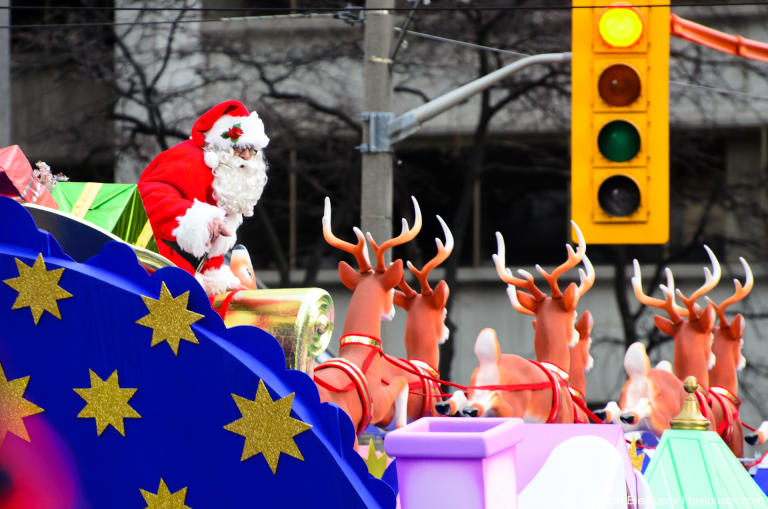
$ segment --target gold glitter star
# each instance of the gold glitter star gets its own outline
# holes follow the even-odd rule
[[[637,454],[637,442],[633,439],[630,446],[629,451],[630,458],[633,466],[636,470],[641,471],[644,460],[645,454],[643,453]]]
[[[386,469],[388,457],[386,453],[379,455],[374,446],[373,439],[370,439],[368,449],[367,457],[365,462],[371,475],[379,479],[381,479]]]
[[[133,408],[128,405],[128,401],[138,389],[134,388],[119,388],[117,369],[106,380],[102,380],[94,371],[89,369],[91,388],[74,388],[73,390],[84,399],[87,403],[76,417],[83,418],[95,418],[97,427],[97,435],[101,435],[108,425],[112,425],[121,435],[125,436],[123,418],[138,418],[142,417]]]
[[[18,258],[14,258],[19,272],[19,277],[4,280],[4,283],[16,290],[18,295],[12,307],[12,311],[24,307],[29,307],[32,313],[35,325],[37,325],[44,311],[47,311],[61,320],[61,317],[57,302],[59,299],[70,298],[71,294],[62,288],[58,284],[64,269],[60,268],[48,271],[41,252],[32,266],[28,266]]]
[[[168,488],[163,479],[161,478],[157,494],[140,489],[141,494],[148,505],[146,509],[192,509],[185,505],[185,501],[187,486],[172,494]]]
[[[135,322],[153,329],[151,345],[152,347],[166,340],[174,354],[178,355],[179,346],[182,339],[196,344],[200,344],[189,326],[204,316],[188,310],[187,306],[189,290],[175,298],[171,294],[163,281],[159,300],[144,296],[142,298],[150,313]]]
[[[8,381],[1,365],[0,364],[0,444],[1,446],[8,432],[12,433],[30,443],[30,439],[22,418],[32,415],[43,412],[43,409],[28,401],[22,397],[25,391],[30,378],[29,376]]]
[[[271,397],[263,381],[260,380],[254,401],[232,394],[233,399],[241,413],[241,418],[223,427],[227,430],[245,437],[245,442],[241,462],[257,454],[262,453],[271,470],[275,475],[281,452],[303,461],[303,457],[296,444],[293,437],[311,428],[312,426],[290,416],[294,393],[275,401]]]

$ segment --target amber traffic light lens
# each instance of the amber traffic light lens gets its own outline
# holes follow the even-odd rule
[[[598,88],[599,94],[605,103],[611,106],[619,107],[628,106],[637,100],[640,95],[641,89],[641,82],[638,73],[630,66],[623,64],[615,64],[606,68],[601,74],[598,83]]]
[[[637,155],[640,149],[640,136],[636,128],[629,122],[622,120],[614,120],[603,126],[598,135],[598,147],[601,154],[610,161],[619,163],[628,161]]]
[[[598,32],[603,41],[609,46],[616,48],[628,48],[636,44],[642,38],[644,27],[644,23],[639,11],[630,6],[612,6],[605,10],[601,15],[598,24]]]
[[[635,181],[628,177],[621,175],[616,175],[608,178],[601,184],[598,190],[598,201],[601,208],[608,214],[617,217],[625,217],[630,215],[638,209],[640,204],[640,190]]]

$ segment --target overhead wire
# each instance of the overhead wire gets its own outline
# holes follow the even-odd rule
[[[341,10],[374,11],[381,11],[381,7],[371,7],[349,5],[334,7],[146,7],[84,6],[0,6],[0,10],[11,10],[90,11],[133,11],[160,12],[164,11],[173,12],[181,11],[198,12],[272,12],[298,13],[305,12],[335,12]],[[434,12],[491,11],[558,10],[589,9],[600,9],[616,5],[606,1],[588,5],[579,6],[567,5],[546,5],[542,4],[524,5],[462,6],[439,7],[434,5],[420,7],[392,7],[385,10],[393,12],[409,12],[413,11]],[[633,7],[644,8],[712,7],[735,7],[764,6],[768,5],[768,1],[736,2],[723,1],[704,3],[700,2],[689,2],[658,4],[633,4]]]

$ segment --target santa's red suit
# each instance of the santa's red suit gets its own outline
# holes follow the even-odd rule
[[[226,101],[213,107],[195,122],[190,139],[160,153],[147,167],[140,178],[138,186],[160,253],[178,266],[195,275],[209,294],[213,295],[227,289],[238,287],[240,283],[224,262],[224,256],[236,243],[235,231],[242,222],[243,214],[250,216],[266,181],[266,168],[260,151],[269,143],[262,122],[255,112],[251,113],[238,101]],[[224,161],[231,162],[234,149],[254,149],[262,167],[259,179],[243,178],[243,185],[259,188],[250,193],[250,201],[246,200],[246,205],[231,206],[231,202],[222,198],[223,191],[216,192],[214,184],[214,172],[226,170],[220,166]],[[223,221],[233,235],[228,236],[220,235],[211,243],[208,225],[217,219]]]

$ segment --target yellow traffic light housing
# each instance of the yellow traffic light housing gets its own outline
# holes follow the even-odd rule
[[[669,156],[668,105],[669,21],[668,1],[656,0],[637,2],[642,8],[625,2],[599,7],[589,0],[573,0],[572,118],[571,154],[572,158],[571,201],[571,218],[580,226],[587,242],[595,244],[664,243],[668,240],[669,222]]]

